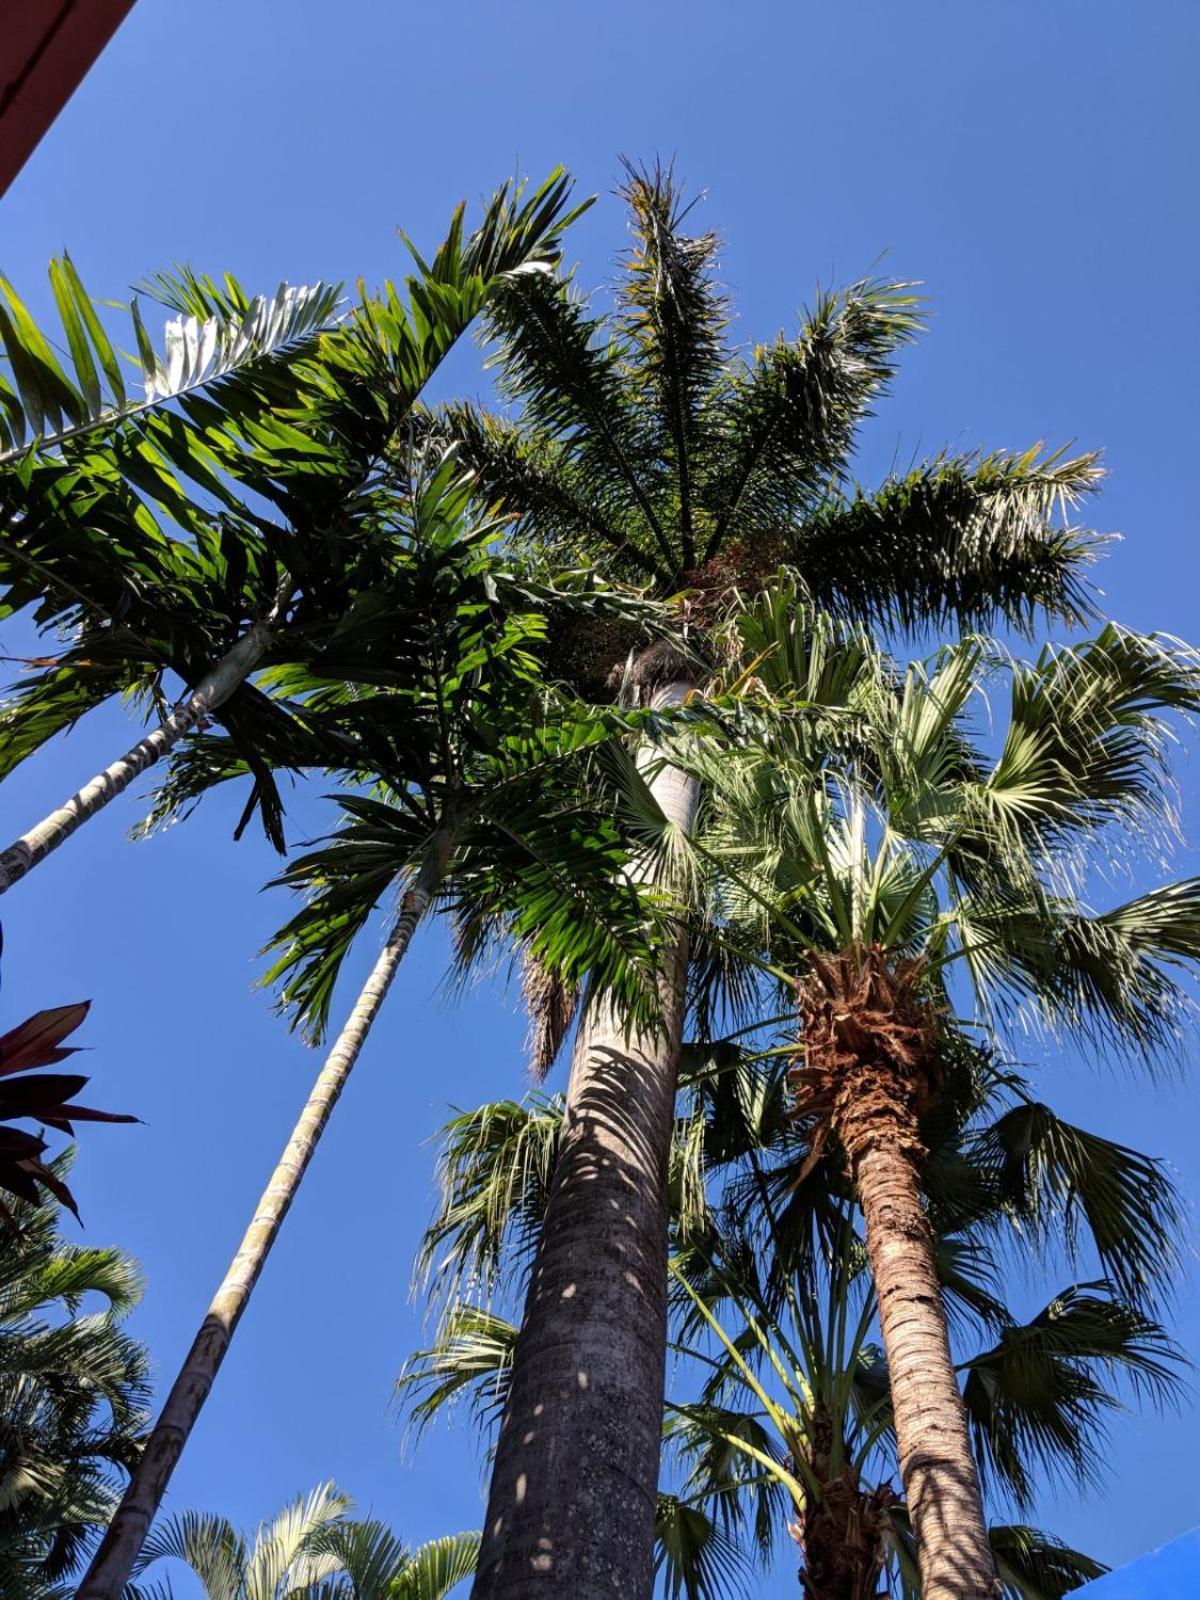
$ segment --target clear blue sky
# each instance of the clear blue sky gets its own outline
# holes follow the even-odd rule
[[[886,249],[888,271],[925,280],[936,315],[865,446],[870,471],[945,443],[1022,446],[1040,437],[1106,448],[1111,477],[1094,517],[1125,535],[1100,574],[1113,616],[1133,625],[1200,637],[1195,527],[1196,207],[1200,10],[1190,0],[868,4],[620,0],[589,6],[530,0],[417,7],[376,0],[142,0],[0,207],[0,267],[35,298],[48,255],[67,245],[93,292],[118,295],[144,274],[180,259],[269,288],[281,279],[381,277],[403,265],[393,225],[432,243],[457,198],[485,192],[517,166],[536,174],[561,161],[604,198],[573,235],[585,283],[602,281],[623,235],[612,191],[619,155],[668,155],[707,197],[699,217],[727,235],[726,269],[747,339],[787,327],[815,284],[861,275]],[[138,1111],[146,1127],[88,1131],[76,1175],[90,1237],[125,1245],[144,1261],[149,1287],[136,1324],[165,1374],[173,1372],[316,1065],[254,991],[255,952],[286,910],[279,893],[259,894],[274,862],[258,843],[230,844],[228,811],[217,805],[159,840],[134,848],[122,836],[139,813],[130,801],[91,827],[7,899],[3,1019],[84,995],[96,1002],[86,1030],[97,1103]],[[404,971],[290,1220],[175,1484],[173,1504],[217,1508],[249,1524],[328,1475],[414,1540],[478,1523],[480,1471],[468,1428],[437,1432],[405,1460],[388,1407],[392,1378],[422,1329],[407,1292],[413,1248],[431,1207],[432,1134],[448,1106],[521,1091],[520,1026],[510,998],[482,989],[453,1010],[437,996],[442,952],[433,938]],[[1193,1416],[1118,1420],[1112,1436],[1122,1481],[1094,1499],[1045,1504],[1043,1521],[1101,1558],[1118,1563],[1198,1522]],[[1066,1061],[1048,1084],[1060,1109],[1175,1163],[1190,1201],[1200,1196],[1197,1077],[1157,1090]],[[127,742],[119,716],[103,714],[0,789],[0,831],[11,837]],[[1200,809],[1195,754],[1180,752],[1189,839],[1176,870],[1200,871]],[[1181,1296],[1179,1335],[1200,1350],[1200,1305],[1191,1286]],[[454,381],[472,391],[483,384],[472,352],[455,362]],[[795,1593],[786,1565],[760,1593]]]

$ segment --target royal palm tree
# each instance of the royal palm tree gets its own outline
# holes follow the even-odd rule
[[[414,480],[392,517],[405,521],[395,557],[406,598],[407,632],[398,637],[391,608],[369,609],[353,629],[357,682],[347,683],[332,647],[325,657],[331,676],[323,689],[304,671],[308,720],[333,719],[356,751],[357,779],[341,797],[342,824],[333,838],[289,864],[281,881],[308,898],[272,943],[281,952],[267,979],[280,983],[283,1005],[316,1042],[325,1034],[333,991],[347,953],[382,903],[389,916],[381,951],[330,1050],[239,1247],[187,1354],[108,1533],[80,1590],[80,1600],[118,1598],[300,1183],[418,926],[437,901],[452,905],[468,945],[500,925],[572,983],[592,974],[636,1007],[640,987],[645,1011],[652,998],[651,915],[622,876],[629,854],[611,817],[613,786],[592,799],[581,778],[602,744],[619,767],[627,720],[552,695],[543,684],[538,650],[546,631],[545,609],[589,617],[623,605],[619,597],[586,587],[523,586],[502,543],[506,519],[470,513],[471,485],[448,458]],[[169,774],[160,811],[184,803],[240,769],[234,741],[206,735]],[[292,681],[279,671],[274,688],[286,694]],[[374,630],[375,650],[364,650],[363,637]]]
[[[711,868],[708,924],[714,944],[741,940],[777,978],[776,1009],[790,998],[799,1010],[794,1110],[810,1138],[812,1163],[835,1146],[860,1205],[889,1373],[901,1472],[927,1600],[988,1594],[995,1581],[969,1433],[951,1357],[931,1226],[921,1194],[928,1157],[920,1120],[943,1091],[939,1045],[951,1015],[968,1016],[1001,1038],[1039,1027],[1106,1055],[1130,1054],[1154,1064],[1177,1047],[1190,1005],[1186,981],[1200,950],[1200,881],[1167,884],[1103,911],[1092,910],[1082,892],[1087,864],[1126,858],[1161,828],[1169,785],[1162,758],[1171,715],[1200,707],[1200,675],[1194,654],[1170,639],[1140,637],[1111,624],[1085,645],[1046,650],[1031,666],[995,656],[982,641],[968,640],[899,675],[859,637],[846,640],[859,679],[856,720],[841,748],[804,739],[804,723],[781,718],[777,732],[718,755],[711,740],[681,745],[676,756],[709,786],[710,808],[696,856]],[[810,641],[837,652],[836,640],[793,595],[779,588],[739,619],[740,637],[757,660],[764,699],[804,690],[811,676]],[[1011,701],[997,756],[982,752],[966,711],[986,689]]]
[[[688,592],[694,641],[701,643],[730,586],[792,563],[821,605],[891,626],[1030,620],[1039,610],[1074,621],[1090,610],[1083,574],[1097,543],[1059,516],[1098,482],[1097,460],[1038,451],[936,457],[872,489],[855,488],[849,467],[860,425],[889,384],[900,351],[917,335],[920,310],[909,285],[865,281],[820,297],[796,334],[743,354],[728,341],[731,311],[717,278],[717,238],[688,232],[688,209],[670,172],[629,172],[625,188],[632,238],[609,315],[594,315],[568,278],[514,280],[488,309],[503,396],[520,407],[516,422],[457,406],[440,419],[484,484],[520,515],[521,535],[534,547],[644,584],[661,596]],[[486,1521],[477,1597],[488,1600],[569,1586],[579,1597],[649,1593],[665,1337],[665,1175],[683,1016],[688,946],[682,930],[661,964],[662,1026],[632,1033],[599,991],[592,992],[573,1057],[568,1138],[530,1298]],[[611,639],[574,641],[575,670],[622,676],[627,691],[652,705],[678,703],[700,679],[694,660],[662,647],[627,652]],[[699,783],[661,761],[652,775],[659,803],[676,832],[688,831],[697,810]]]
[[[271,1521],[260,1526],[249,1540],[224,1517],[192,1512],[173,1517],[155,1531],[139,1562],[139,1580],[126,1589],[127,1600],[171,1600],[171,1582],[145,1585],[140,1573],[163,1560],[183,1563],[199,1581],[207,1600],[442,1600],[473,1570],[478,1548],[478,1535],[462,1534],[428,1542],[415,1550],[405,1545],[381,1524],[350,1519],[350,1500],[327,1483],[293,1502]]]
[[[141,1295],[141,1280],[135,1263],[118,1249],[66,1245],[58,1232],[63,1210],[55,1199],[14,1202],[15,1229],[0,1229],[0,1591],[10,1600],[67,1600],[72,1574],[111,1511],[126,1473],[136,1461],[149,1393],[147,1354],[121,1324]],[[70,1164],[69,1152],[51,1164],[55,1182],[64,1183]]]
[[[476,232],[464,239],[461,206],[438,252],[407,281],[407,305],[393,284],[363,297],[341,325],[269,362],[239,370],[212,394],[171,383],[172,410],[108,408],[82,434],[57,438],[55,451],[0,477],[4,532],[0,553],[5,610],[35,602],[39,625],[70,629],[73,644],[26,683],[9,712],[4,772],[91,707],[119,693],[138,695],[161,719],[150,733],[0,854],[1,893],[200,724],[213,715],[237,738],[258,786],[257,805],[272,792],[266,757],[287,727],[282,708],[256,695],[246,678],[260,664],[311,660],[361,597],[377,588],[387,564],[386,518],[392,480],[385,459],[439,362],[511,274],[548,270],[555,257],[571,181],[558,171],[531,195],[507,185],[493,197]],[[198,329],[235,326],[252,315],[241,288],[186,274],[154,285]],[[171,708],[163,702],[163,676],[181,677],[188,692]],[[216,502],[216,512],[202,510],[193,487]],[[82,301],[60,299],[68,329],[67,310]]]

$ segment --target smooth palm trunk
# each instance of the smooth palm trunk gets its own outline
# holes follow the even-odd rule
[[[162,723],[0,854],[0,894],[4,893],[128,787],[135,778],[160,760],[188,732],[232,695],[260,660],[271,640],[276,612],[270,618],[254,623],[192,691],[178,702]],[[287,601],[282,589],[276,611]]]
[[[919,1173],[920,1148],[915,1113],[898,1100],[877,1092],[863,1099],[863,1111],[848,1110],[841,1131],[855,1171],[857,1194],[865,1218],[867,1252],[878,1299],[882,1338],[887,1358],[901,1474],[918,1553],[922,1600],[990,1600],[999,1593],[964,1410],[949,1346],[945,1312],[935,1261],[934,1236],[922,1204]]]
[[[687,945],[683,938],[665,953],[661,978],[662,1031],[628,1034],[601,998],[588,1009],[574,1052],[561,1146],[515,1358],[510,1394],[498,1443],[473,1600],[525,1600],[538,1596],[582,1600],[649,1600],[653,1587],[654,1526],[666,1352],[667,1177],[683,1019]],[[676,769],[664,766],[650,780],[657,800],[669,820],[690,829],[697,801],[697,784]],[[679,703],[689,686],[675,683],[655,693],[654,704]]]
[[[77,1594],[77,1600],[120,1600],[177,1462],[207,1398],[237,1326],[338,1099],[348,1079],[407,948],[445,873],[449,843],[441,838],[403,902],[394,928],[325,1062],[222,1283],[214,1297],[140,1457],[121,1502]]]

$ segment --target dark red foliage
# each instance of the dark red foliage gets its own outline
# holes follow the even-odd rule
[[[135,1122],[137,1117],[97,1110],[74,1103],[73,1096],[87,1085],[87,1077],[67,1072],[32,1076],[33,1069],[58,1064],[78,1049],[61,1043],[83,1023],[91,1002],[81,1002],[38,1012],[0,1038],[0,1190],[35,1205],[41,1202],[40,1184],[78,1215],[71,1192],[41,1160],[48,1143],[40,1132],[29,1132],[10,1126],[16,1120],[29,1119],[72,1136],[75,1121]],[[0,1219],[10,1227],[14,1225],[11,1211],[0,1198]]]

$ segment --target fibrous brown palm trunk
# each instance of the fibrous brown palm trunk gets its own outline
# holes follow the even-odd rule
[[[799,1579],[804,1600],[878,1600],[880,1575],[886,1555],[884,1536],[889,1508],[897,1499],[888,1485],[866,1490],[844,1447],[836,1451],[835,1423],[827,1406],[818,1401],[813,1407],[802,1446],[810,1477],[820,1485],[820,1493],[810,1495],[804,1510],[791,1530],[804,1557]]]
[[[230,697],[261,660],[271,640],[277,617],[292,591],[290,578],[282,585],[271,617],[253,623],[193,690],[179,700],[161,724],[0,853],[0,894],[4,893],[128,787],[133,780],[169,753],[181,738]]]
[[[852,948],[831,961],[815,958],[800,990],[805,1065],[792,1074],[799,1114],[816,1116],[842,1143],[866,1226],[866,1246],[879,1307],[881,1334],[887,1358],[901,1474],[918,1553],[923,1600],[990,1600],[999,1593],[966,1418],[952,1360],[931,1227],[922,1202],[923,1149],[918,1120],[935,1089],[934,1020],[917,994],[921,964],[903,960],[891,965],[878,946]]]
[[[527,1600],[538,1596],[577,1600],[650,1600],[654,1577],[654,1531],[666,1349],[667,1177],[683,1021],[688,942],[681,936],[664,954],[660,978],[662,1025],[658,1032],[628,1032],[602,996],[590,1004],[577,1037],[558,1161],[514,1362],[511,1388],[497,1448],[473,1600]],[[697,783],[667,765],[649,778],[656,800],[671,822],[690,830],[697,801]],[[690,685],[677,683],[660,687],[651,698],[658,706],[681,702]]]
[[[413,886],[406,892],[394,927],[321,1070],[224,1279],[212,1301],[138,1461],[124,1495],[78,1591],[76,1600],[120,1600],[179,1458],[196,1423],[260,1275],[327,1124],[415,932],[436,893],[446,870],[450,841],[447,835],[438,835]]]

